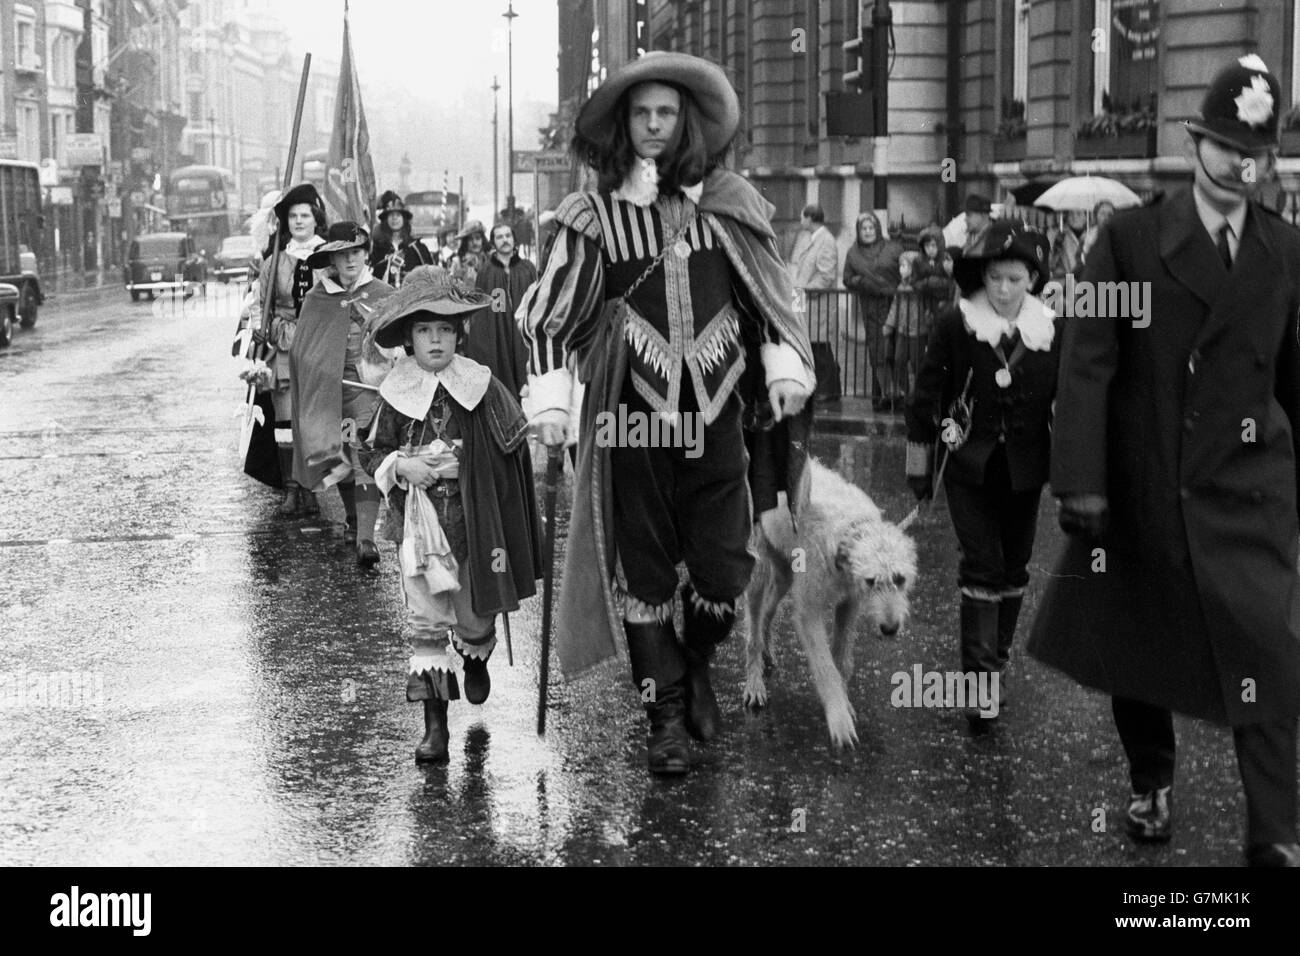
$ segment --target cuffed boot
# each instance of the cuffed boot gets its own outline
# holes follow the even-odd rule
[[[284,496],[281,503],[277,509],[277,514],[282,517],[294,517],[298,515],[300,506],[299,497],[300,487],[292,478],[292,448],[278,446],[277,451],[284,488]]]
[[[461,653],[464,664],[464,686],[465,698],[469,703],[477,705],[484,703],[490,694],[491,686],[490,675],[488,669],[488,661],[491,655],[481,659]]]
[[[1018,594],[1004,594],[999,602],[998,623],[997,658],[1000,666],[1005,666],[1009,661],[1009,656],[1014,640],[1017,625],[1023,603],[1023,593]]]
[[[415,759],[417,763],[443,763],[449,760],[449,732],[447,720],[448,700],[434,697],[423,699],[425,727],[424,737],[415,749]]]
[[[357,540],[357,516],[355,492],[355,484],[351,482],[343,482],[337,486],[344,510],[346,523],[344,539],[346,543],[355,545]]]
[[[380,556],[374,539],[379,507],[379,490],[373,485],[357,485],[355,490],[357,530],[356,559],[358,566],[371,567],[380,561]]]
[[[997,651],[999,616],[999,601],[979,598],[963,593],[961,597],[960,615],[961,633],[961,667],[964,674],[994,673],[1000,670]],[[979,708],[972,706],[968,700],[964,711],[967,718],[973,722],[981,721]]]
[[[671,621],[663,622],[635,623],[624,621],[634,684],[642,699],[650,724],[650,732],[647,739],[647,760],[650,773],[665,775],[680,775],[688,772],[690,764],[688,735],[685,724],[685,688],[686,663]]]
[[[689,583],[683,590],[682,599],[685,631],[684,638],[684,652],[687,668],[685,688],[686,700],[686,727],[691,736],[705,743],[716,737],[721,725],[721,715],[709,677],[709,668],[716,646],[729,636],[735,617],[734,607],[729,609],[720,617],[698,607],[695,602],[699,599]]]

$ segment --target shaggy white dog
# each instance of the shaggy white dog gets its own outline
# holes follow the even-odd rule
[[[767,704],[765,677],[771,668],[770,635],[776,608],[788,591],[793,595],[794,625],[810,667],[812,679],[825,711],[831,742],[836,750],[856,744],[855,713],[846,693],[852,672],[854,626],[861,611],[881,638],[895,635],[909,616],[909,593],[917,575],[915,543],[894,524],[884,520],[868,494],[811,458],[796,493],[797,530],[784,500],[757,523],[751,543],[759,559],[747,591],[745,706],[757,708]]]

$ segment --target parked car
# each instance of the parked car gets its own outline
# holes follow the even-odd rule
[[[257,261],[259,253],[252,235],[235,235],[222,239],[212,262],[212,274],[223,283],[228,283],[232,278],[236,280],[246,280],[250,274],[250,269]]]
[[[204,288],[207,280],[207,268],[205,260],[196,251],[191,237],[181,231],[140,235],[130,244],[127,264],[124,270],[125,285],[134,302],[146,295],[151,299],[161,291],[183,291],[187,296]]]
[[[20,293],[16,286],[5,283],[0,283],[0,348],[8,347],[11,343],[15,324],[18,320]]]

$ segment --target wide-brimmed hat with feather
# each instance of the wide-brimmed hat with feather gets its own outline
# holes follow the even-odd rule
[[[472,313],[491,305],[491,296],[473,289],[455,280],[440,266],[420,266],[408,273],[398,291],[384,299],[367,321],[365,336],[384,348],[395,348],[404,345],[407,320],[419,313],[430,313],[440,318],[446,318],[466,323]]]

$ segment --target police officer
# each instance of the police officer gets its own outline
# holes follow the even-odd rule
[[[1162,842],[1171,839],[1176,750],[1171,711],[1231,726],[1247,803],[1246,858],[1251,865],[1298,865],[1296,750],[1300,692],[1300,517],[1296,508],[1300,426],[1300,233],[1254,201],[1255,191],[1272,176],[1278,144],[1279,83],[1256,55],[1233,61],[1215,77],[1203,100],[1200,119],[1186,122],[1194,186],[1143,209],[1119,212],[1101,229],[1081,281],[1149,283],[1149,313],[1068,320],[1056,403],[1051,482],[1070,543],[1047,589],[1028,647],[1031,653],[1088,686],[1107,692],[1131,773],[1126,829],[1138,841]]]

